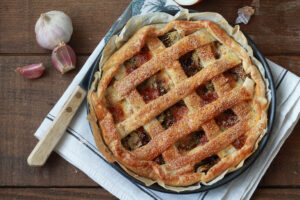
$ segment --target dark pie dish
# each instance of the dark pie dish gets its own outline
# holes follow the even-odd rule
[[[226,174],[224,178],[217,182],[211,185],[202,185],[202,187],[198,189],[190,191],[184,191],[180,193],[192,193],[209,190],[224,184],[235,178],[247,169],[253,163],[265,146],[270,134],[274,118],[275,112],[275,91],[272,76],[268,65],[264,58],[255,45],[251,39],[247,37],[248,43],[251,47],[253,49],[254,55],[261,63],[264,68],[265,72],[265,76],[269,83],[269,88],[271,92],[271,100],[269,103],[268,115],[268,119],[267,134],[264,135],[259,144],[255,152],[249,157],[245,161],[243,166],[235,171],[230,173]],[[149,94],[149,91],[143,89],[147,86],[143,86],[136,88],[142,95],[145,102],[151,101],[159,96],[164,94],[166,89],[163,87],[158,87],[158,94],[153,96],[153,92]],[[144,183],[134,178],[126,172],[123,168],[124,166],[120,167],[120,165],[115,162],[111,163],[111,165],[123,175],[133,182],[141,185],[145,185]],[[206,86],[205,91],[201,90],[198,94],[204,99],[204,104],[206,104],[206,100],[209,103],[214,100],[214,95],[207,95],[207,90],[209,91],[211,87]],[[93,75],[98,69],[98,64],[100,60],[101,54],[100,54],[92,67],[93,69],[89,85],[89,89],[93,81]],[[166,189],[157,184],[151,184],[149,188],[163,192],[176,193]],[[185,70],[186,74],[192,76],[196,73],[191,69],[189,68],[190,64],[186,64],[187,71]],[[162,125],[167,127],[173,125],[174,122],[166,120],[162,120]],[[146,144],[150,140],[142,134],[137,133],[137,135],[141,135],[141,142],[145,141]],[[184,68],[186,59],[182,58],[183,61],[181,63]],[[227,112],[227,114],[234,118],[230,112]],[[217,122],[221,127],[223,122]],[[202,136],[198,139],[203,142]],[[183,150],[187,146],[183,145]],[[130,67],[127,71],[131,72]],[[192,148],[194,147],[194,144],[191,144]],[[158,163],[161,162],[158,158]],[[226,127],[226,123],[223,123]],[[234,144],[238,146],[240,144]],[[173,14],[172,12],[168,14]],[[208,161],[209,164],[211,161]],[[89,103],[88,106],[89,109]],[[229,122],[230,127],[231,126]]]

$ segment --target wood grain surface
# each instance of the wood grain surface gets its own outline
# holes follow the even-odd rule
[[[0,189],[0,196],[3,197],[2,200],[20,199],[25,200],[30,200],[34,199],[43,200],[55,199],[64,200],[93,200],[97,199],[104,200],[114,200],[118,198],[112,196],[110,193],[99,187],[94,188],[20,188],[14,189],[10,188],[6,189]],[[255,194],[254,193],[253,199],[258,200],[280,199],[289,200],[299,200],[300,190],[296,189],[271,189],[259,188]]]
[[[45,116],[63,93],[90,54],[115,21],[129,4],[130,0],[119,1],[115,0],[69,0],[33,1],[11,0],[9,1],[0,1],[0,135],[0,199],[114,199],[114,197],[95,183],[84,174],[54,153],[50,157],[45,166],[38,168],[32,168],[27,165],[26,160],[37,141],[33,135]],[[268,58],[299,75],[300,75],[300,0],[261,0],[261,6],[248,25],[242,25],[241,29],[253,39],[263,54]],[[298,123],[293,132],[284,145],[263,178],[252,199],[264,200],[279,199],[300,199],[300,123]],[[77,69],[64,75],[59,74],[52,65],[50,59],[50,52],[39,47],[35,40],[34,29],[35,22],[41,13],[50,10],[64,10],[73,20],[74,32],[70,44],[78,55]],[[238,8],[250,4],[251,0],[205,0],[201,3],[190,8],[201,11],[213,11],[221,13],[229,22],[234,23]],[[17,67],[39,62],[43,62],[46,67],[46,72],[39,80],[25,80],[14,72]]]

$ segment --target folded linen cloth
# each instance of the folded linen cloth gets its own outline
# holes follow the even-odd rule
[[[207,200],[224,199],[250,199],[258,184],[267,169],[285,141],[292,131],[299,118],[300,108],[300,79],[299,77],[268,60],[273,76],[276,88],[276,92],[277,103],[276,107],[277,111],[273,129],[265,148],[251,167],[238,177],[232,181],[218,188],[205,192],[193,194],[170,194],[158,192],[132,183],[112,167],[98,151],[96,147],[87,119],[86,101],[82,104],[68,128],[65,134],[54,150],[70,163],[82,171],[101,186],[120,199],[128,200],[153,199],[203,199]],[[171,0],[137,0],[132,2],[106,35],[98,45],[60,99],[46,117],[34,135],[40,139],[51,124],[53,120],[60,110],[72,91],[80,82],[88,70],[104,47],[110,36],[118,32],[132,15],[143,14],[156,11],[175,10],[182,9]]]

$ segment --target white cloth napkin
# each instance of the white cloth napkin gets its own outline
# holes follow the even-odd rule
[[[170,194],[158,192],[139,185],[135,185],[113,168],[107,162],[97,150],[87,119],[86,101],[83,103],[76,114],[65,134],[55,149],[55,151],[70,163],[82,171],[101,186],[120,199],[128,200],[173,199],[213,200],[230,199],[250,199],[259,182],[286,139],[291,133],[299,118],[300,108],[300,79],[299,77],[268,60],[274,79],[277,94],[276,117],[274,122],[274,126],[266,146],[252,166],[241,175],[232,181],[218,188],[205,192],[193,194]],[[180,9],[172,0],[139,0],[132,2],[105,37],[98,45],[60,99],[46,117],[34,135],[40,139],[48,128],[72,91],[80,82],[105,45],[110,36],[119,31],[131,16],[137,14],[169,9]]]

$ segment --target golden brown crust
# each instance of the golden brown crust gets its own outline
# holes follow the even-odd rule
[[[168,129],[162,132],[151,140],[148,144],[138,149],[134,152],[139,159],[146,160],[151,160],[163,152],[171,145],[179,139],[192,132],[197,130],[203,123],[208,121],[219,114],[227,109],[232,107],[236,104],[240,103],[241,101],[249,99],[250,95],[246,92],[242,89],[235,89],[227,93],[223,96],[219,98],[215,101],[202,107],[195,112],[186,116]],[[214,152],[217,153],[218,151]]]
[[[243,48],[216,24],[210,21],[202,20],[198,21],[172,21],[162,29],[152,26],[143,27],[104,63],[102,76],[98,83],[96,91],[89,91],[90,118],[98,150],[110,161],[116,160],[124,167],[143,177],[162,182],[168,185],[179,186],[190,185],[200,181],[210,181],[229,169],[236,166],[250,155],[259,137],[267,125],[267,103],[265,91],[265,84],[256,66],[253,65],[247,51]],[[152,76],[159,76],[169,84],[167,93],[159,95],[151,95],[146,92],[142,94],[137,88]],[[188,78],[179,61],[181,57],[193,50],[203,69]],[[157,117],[172,107],[182,100],[188,111],[181,110],[175,121],[168,123],[171,127],[165,127]],[[141,141],[135,150],[126,149],[122,143],[131,133],[141,127],[149,134],[150,141],[143,141],[144,136],[139,136]],[[191,149],[180,152],[176,145],[179,140],[197,131],[205,132],[195,136],[199,143]],[[180,39],[168,48],[157,38],[173,30],[180,31]],[[134,57],[143,61],[140,66],[127,74],[124,63]],[[116,123],[110,108],[111,104],[119,104],[122,109],[123,121]],[[242,66],[246,76],[233,81],[233,74],[225,74],[236,66]],[[196,92],[197,88],[202,87],[210,81],[214,90],[202,96]],[[226,113],[232,121],[223,122],[215,118],[229,109],[233,111]],[[146,45],[151,55],[150,60],[146,60],[140,53]],[[144,94],[152,101],[146,102]],[[216,41],[221,47],[216,49]],[[161,92],[156,87],[155,94]],[[219,51],[219,58],[214,54]],[[233,146],[235,141],[240,146]],[[102,146],[108,146],[109,151]],[[208,85],[209,90],[213,90]],[[200,167],[195,166],[200,163]]]
[[[156,116],[162,111],[174,104],[185,97],[189,94],[199,86],[205,82],[211,79],[215,76],[237,65],[240,61],[231,55],[227,55],[221,59],[217,61],[213,64],[205,68],[198,73],[194,76],[182,82],[173,89],[169,91],[166,95],[161,96],[158,98],[152,101],[146,105],[137,112],[132,115],[127,119],[121,123],[116,125],[118,129],[123,136],[139,127],[144,124],[148,122],[148,121]]]

